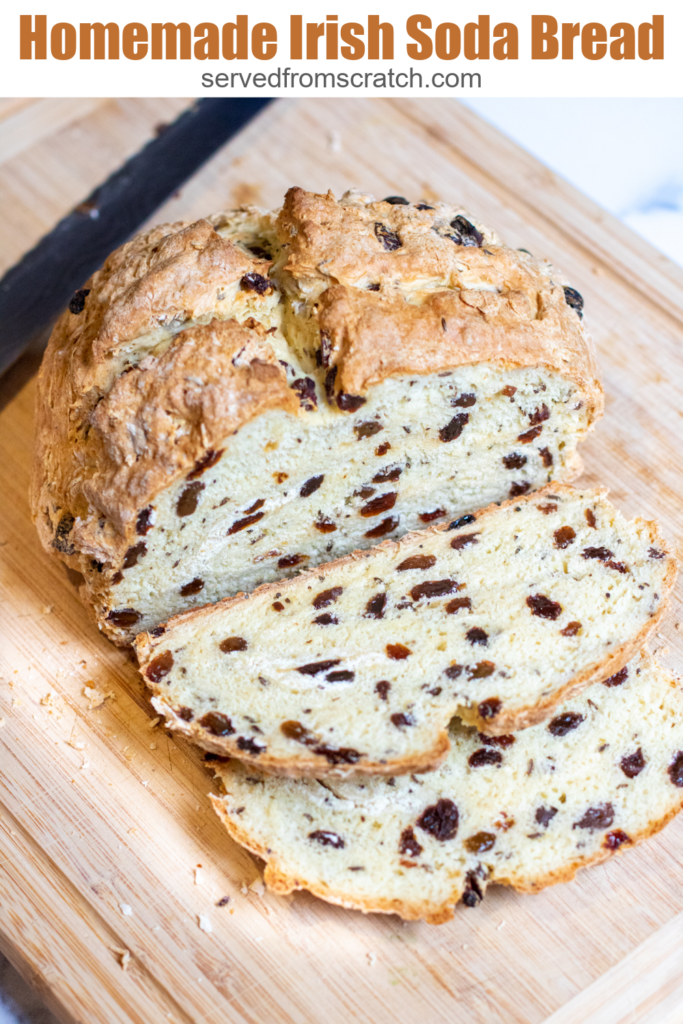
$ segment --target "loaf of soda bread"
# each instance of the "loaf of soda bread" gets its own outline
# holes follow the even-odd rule
[[[582,298],[550,265],[502,244],[494,233],[454,205],[379,201],[353,191],[341,199],[290,189],[279,214],[247,208],[186,224],[162,225],[127,242],[76,294],[53,332],[39,377],[32,509],[43,546],[83,575],[82,596],[103,631],[121,645],[179,612],[294,573],[374,543],[576,475],[577,445],[601,413],[602,395],[592,345],[582,322]]]
[[[282,894],[304,888],[333,904],[441,923],[450,919],[459,900],[471,908],[480,902],[489,884],[502,883],[528,893],[574,877],[577,869],[623,851],[659,830],[679,811],[683,798],[683,702],[680,685],[645,654],[617,673],[566,704],[549,723],[493,739],[453,721],[450,752],[439,770],[421,775],[355,780],[294,780],[277,778],[235,761],[216,765],[222,792],[213,798],[214,807],[233,838],[266,861],[265,880],[270,889]]]
[[[174,728],[207,749],[255,763],[270,771],[294,775],[400,774],[436,766],[448,752],[448,725],[454,715],[490,735],[506,734],[550,718],[556,706],[595,681],[618,672],[639,649],[660,620],[677,567],[654,523],[639,519],[629,522],[608,502],[604,491],[551,486],[542,491],[344,558],[298,576],[182,615],[135,640],[141,671],[154,694],[153,705]]]

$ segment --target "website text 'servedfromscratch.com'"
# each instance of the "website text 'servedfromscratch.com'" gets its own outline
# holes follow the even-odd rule
[[[278,68],[268,73],[221,72],[217,74],[207,73],[202,74],[202,88],[211,88],[244,90],[249,88],[264,89],[324,89],[328,90],[365,89],[420,89],[429,87],[455,89],[481,89],[481,75],[476,72],[436,72],[424,82],[422,74],[413,70],[397,72],[391,67],[381,72],[293,72],[290,67]]]

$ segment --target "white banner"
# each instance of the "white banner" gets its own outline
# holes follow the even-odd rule
[[[669,1],[652,3],[606,0],[550,2],[412,3],[381,3],[372,7],[356,2],[322,5],[314,0],[228,4],[214,0],[121,1],[50,0],[49,13],[31,0],[21,0],[18,8],[7,2],[0,13],[0,92],[6,96],[329,96],[588,97],[593,96],[674,97],[683,95],[683,5]]]

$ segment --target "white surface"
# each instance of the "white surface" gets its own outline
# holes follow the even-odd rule
[[[683,266],[683,99],[482,99],[466,101],[468,106],[507,134],[574,185],[618,217],[671,258]]]

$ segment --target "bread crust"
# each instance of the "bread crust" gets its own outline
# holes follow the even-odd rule
[[[156,710],[165,716],[171,728],[205,749],[222,756],[235,758],[267,772],[288,777],[347,777],[363,775],[398,775],[431,770],[439,766],[451,748],[446,729],[451,715],[446,718],[431,747],[421,755],[395,760],[388,764],[369,761],[359,764],[329,766],[322,757],[313,758],[302,750],[301,756],[287,760],[271,758],[267,752],[255,757],[237,747],[235,738],[215,736],[198,724],[181,719],[165,700],[163,686],[149,681],[145,676],[145,668],[152,660],[157,647],[168,642],[167,632],[176,626],[189,624],[197,628],[204,618],[210,618],[216,608],[228,609],[240,602],[269,594],[286,595],[289,590],[306,587],[309,582],[317,582],[322,567],[318,566],[289,579],[261,585],[251,595],[239,594],[216,603],[189,610],[172,618],[166,625],[164,634],[157,638],[146,632],[139,633],[134,643],[143,677],[154,694],[152,702]],[[496,736],[516,732],[548,720],[556,708],[594,683],[604,680],[622,669],[643,647],[664,615],[678,572],[677,562],[671,557],[664,576],[662,601],[656,612],[631,640],[622,644],[602,659],[588,666],[559,690],[534,704],[512,711],[503,710],[493,719],[482,718],[476,707],[459,707],[455,713],[466,725],[474,726],[485,735]],[[425,533],[439,534],[448,530],[448,522],[431,526],[425,531],[407,534],[398,541],[388,540],[369,550],[356,551],[323,566],[327,574],[353,561],[370,557],[381,550],[397,552]],[[554,482],[536,492],[489,506],[476,514],[477,523],[481,524],[488,516],[500,514],[500,510],[531,502],[543,503],[549,494],[572,496],[575,490],[571,486]],[[673,556],[656,522],[635,518],[649,531],[651,543],[668,556]],[[609,493],[606,488],[593,488],[591,493],[605,496]]]

